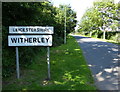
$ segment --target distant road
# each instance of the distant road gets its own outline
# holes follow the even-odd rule
[[[120,55],[118,55],[118,45],[117,45],[110,43],[104,42],[97,39],[96,39],[85,37],[74,35],[72,36],[75,37],[80,46],[82,50],[89,67],[90,67],[91,71],[95,81],[95,85],[97,86],[99,90],[118,90],[118,89],[120,90],[118,87],[120,87],[120,84],[118,84],[120,81],[120,79],[118,83],[118,80],[120,77],[118,74],[120,74],[120,66],[118,67],[119,63],[118,65],[118,58],[120,61]]]

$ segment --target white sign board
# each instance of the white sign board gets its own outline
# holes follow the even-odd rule
[[[8,38],[8,46],[52,46],[52,35],[9,35]]]
[[[54,28],[52,27],[46,26],[48,27],[34,26],[9,26],[9,33],[12,34],[51,34],[55,33],[53,32]]]

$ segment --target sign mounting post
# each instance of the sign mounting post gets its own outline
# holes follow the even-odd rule
[[[54,32],[54,27],[48,27],[50,26],[45,27],[41,26],[9,26],[9,34],[11,35],[8,35],[8,46],[15,46],[16,48],[16,70],[18,80],[20,77],[19,60],[19,57],[18,46],[46,46],[47,48],[47,56],[48,72],[48,80],[50,80],[50,48],[48,47],[52,46],[52,35]]]
[[[16,66],[17,78],[19,79],[20,78],[20,74],[19,63],[19,56],[18,47],[16,47]]]
[[[48,70],[48,80],[50,80],[50,49],[51,48],[47,47],[47,58]]]

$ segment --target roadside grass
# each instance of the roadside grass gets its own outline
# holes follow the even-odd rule
[[[111,43],[115,44],[120,45],[120,41],[118,40],[119,41],[110,40],[99,38],[93,37],[92,35],[91,39],[92,38],[98,39],[102,41]],[[89,35],[82,35],[79,33],[75,33],[75,35],[78,35],[86,37],[90,37]]]
[[[23,70],[22,68],[21,73],[21,77],[18,81],[14,76],[4,81],[6,82],[3,85],[3,91],[6,90],[19,90],[23,91],[32,90],[96,90],[96,88],[94,84],[94,81],[92,77],[90,69],[88,67],[86,62],[84,58],[81,50],[78,44],[75,39],[71,36],[68,36],[67,44],[64,44],[58,47],[51,47],[50,51],[51,69],[51,79],[50,81],[46,80],[47,76],[47,67],[46,56],[46,52],[45,52],[42,54],[36,55],[36,56],[33,61],[34,63],[27,68],[29,69]]]

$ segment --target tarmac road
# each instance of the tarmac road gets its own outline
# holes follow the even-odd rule
[[[120,90],[119,88],[120,86],[120,78],[119,80],[120,76],[120,65],[119,67],[120,62],[118,62],[120,59],[120,54],[118,54],[119,52],[118,47],[119,46],[111,43],[100,41],[100,40],[87,37],[84,37],[76,35],[71,35],[74,37],[75,37],[83,52],[83,53],[88,65],[90,68],[95,81],[95,84],[99,90]]]

